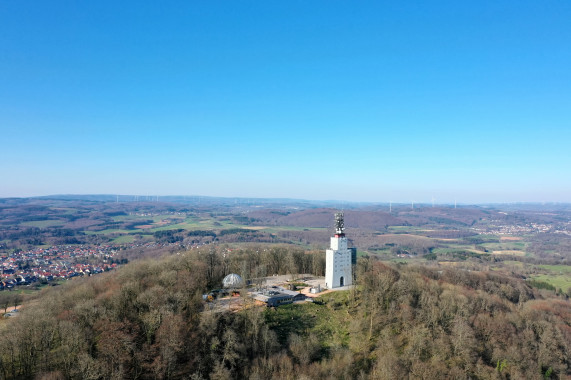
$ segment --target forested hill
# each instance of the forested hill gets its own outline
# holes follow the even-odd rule
[[[267,209],[251,211],[247,215],[259,224],[291,226],[331,228],[332,224],[332,216],[336,210],[331,208],[314,208],[292,212],[285,212],[277,210]],[[401,225],[406,224],[406,221],[393,216],[386,212],[373,212],[365,210],[345,210],[344,213],[347,226],[372,230],[383,229],[388,225]]]
[[[381,207],[377,206],[363,207],[344,210],[346,226],[353,228],[369,230],[383,230],[388,226],[399,226],[406,225],[419,226],[434,225],[453,227],[469,227],[479,222],[492,219],[504,222],[515,222],[514,217],[495,209],[487,209],[477,206],[457,208],[445,207],[417,207],[413,209],[402,205],[394,206],[391,213],[387,205]],[[251,220],[260,225],[274,225],[312,227],[331,227],[332,223],[331,215],[338,210],[334,208],[311,208],[300,210],[283,210],[267,208],[258,208],[245,213]],[[520,219],[524,220],[526,213],[522,212]],[[537,212],[532,216],[537,219]]]
[[[447,269],[407,265],[388,265],[366,257],[360,259],[357,268],[358,285],[354,290],[325,294],[317,302],[267,309],[249,304],[239,312],[204,310],[201,294],[218,283],[226,272],[235,271],[249,275],[262,266],[278,273],[322,270],[323,263],[314,258],[323,254],[281,247],[264,250],[254,248],[237,250],[229,256],[224,248],[209,247],[173,255],[157,260],[141,260],[100,276],[75,280],[62,286],[45,290],[25,304],[19,316],[2,322],[0,336],[0,377],[8,379],[275,379],[433,379],[440,378],[519,379],[570,378],[571,306],[568,300],[530,288],[523,280],[504,273],[468,271],[460,267]]]

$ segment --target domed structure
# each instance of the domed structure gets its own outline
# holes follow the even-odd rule
[[[244,284],[244,282],[242,278],[237,274],[228,274],[223,280],[223,287],[226,288],[241,288]]]

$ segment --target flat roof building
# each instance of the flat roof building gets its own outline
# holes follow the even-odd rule
[[[301,301],[305,300],[306,296],[302,293],[285,289],[281,287],[274,286],[268,289],[265,289],[261,291],[252,293],[252,297],[257,300],[266,303],[266,305],[270,307],[274,307],[286,304],[290,304],[297,301]]]

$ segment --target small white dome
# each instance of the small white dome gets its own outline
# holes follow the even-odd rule
[[[228,274],[223,280],[223,287],[226,288],[238,288],[242,287],[244,283],[242,277],[237,274]]]

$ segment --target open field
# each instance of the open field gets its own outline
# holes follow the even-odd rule
[[[443,266],[450,267],[458,266],[461,263],[450,261],[439,261],[438,264]]]
[[[113,238],[113,243],[118,244],[122,244],[131,243],[135,240],[135,236],[133,235],[122,235],[124,236],[120,236],[114,239]]]
[[[419,232],[423,231],[427,231],[426,230],[419,227],[411,226],[388,226],[388,231],[395,233],[401,233],[405,232],[409,233],[417,231]]]
[[[571,265],[537,265],[537,268],[544,270],[548,272],[547,274],[538,274],[532,275],[533,278],[550,284],[557,288],[558,288],[565,292],[571,287]]]
[[[561,289],[564,292],[571,288],[571,275],[556,275],[551,274],[547,275],[537,275],[533,276],[534,279],[542,281],[550,284],[557,288]],[[571,267],[567,268],[571,269]]]
[[[206,219],[202,220],[190,219],[177,223],[160,226],[156,225],[151,228],[151,232],[163,231],[180,229],[185,230],[210,229],[235,228],[241,227],[238,225],[226,222],[219,222],[215,220],[210,220]]]
[[[520,241],[515,242],[513,241],[505,241],[507,242],[493,243],[482,243],[481,245],[486,248],[490,250],[524,250],[525,248],[525,243]]]
[[[525,252],[517,250],[499,250],[497,251],[492,251],[491,253],[495,255],[506,255],[521,256],[525,256]]]
[[[135,231],[133,230],[129,231],[131,230],[115,229],[105,229],[107,230],[93,231],[85,231],[85,234],[90,235],[99,235],[118,234],[130,234],[128,233]]]
[[[538,267],[548,270],[555,274],[566,274],[571,276],[571,266],[567,265],[538,265]]]
[[[60,220],[42,220],[38,221],[34,221],[22,222],[21,225],[24,226],[31,227],[44,228],[56,226],[61,226],[65,224],[65,222]]]
[[[510,260],[507,260],[503,262],[504,266],[508,267],[512,267],[520,269],[523,269],[527,265],[523,263],[522,262]]]

